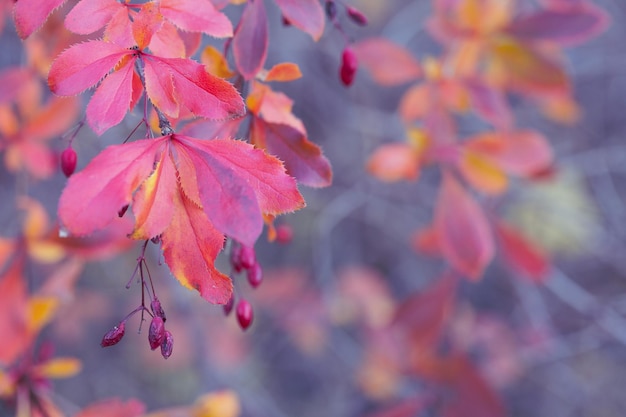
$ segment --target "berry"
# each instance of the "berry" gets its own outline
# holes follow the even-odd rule
[[[234,302],[235,298],[234,299],[234,294],[231,294],[231,296],[229,300],[226,304],[223,305],[223,310],[225,315],[228,316],[231,312],[232,311],[234,306]]]
[[[239,243],[233,241],[231,248],[230,255],[230,261],[231,265],[236,273],[241,272],[243,268],[241,259],[242,247]]]
[[[129,205],[125,205],[118,211],[118,215],[120,218],[124,216],[129,207]]]
[[[162,318],[164,323],[166,320],[166,316],[160,302],[156,296],[151,302],[150,305],[153,314],[158,317]]]
[[[256,263],[256,255],[253,247],[249,247],[247,246],[241,245],[240,260],[242,267],[247,270],[253,267]]]
[[[365,26],[369,23],[367,18],[362,12],[355,8],[351,6],[347,6],[346,8],[347,14],[350,19],[357,24],[361,26]]]
[[[161,346],[165,338],[165,333],[164,322],[161,317],[156,316],[152,318],[149,330],[148,337],[149,343],[152,350],[154,350]]]
[[[70,177],[74,173],[77,163],[77,155],[74,149],[69,147],[62,152],[61,157],[61,166],[62,170],[66,177]]]
[[[238,302],[236,310],[236,314],[237,320],[241,328],[245,330],[250,326],[253,320],[253,310],[251,304],[247,300],[243,299]]]
[[[281,224],[276,227],[276,240],[277,242],[282,244],[286,244],[290,243],[293,238],[293,231],[290,225],[286,224]]]
[[[349,86],[353,83],[356,72],[358,68],[358,61],[356,55],[352,49],[346,46],[342,54],[342,60],[340,70],[340,78],[344,85]]]
[[[262,282],[263,278],[263,274],[261,266],[257,263],[247,270],[247,278],[249,283],[253,288],[257,288]]]
[[[125,333],[125,322],[123,321],[118,324],[118,325],[114,327],[105,334],[101,342],[101,347],[107,347],[115,345],[122,339]]]
[[[171,356],[173,348],[173,338],[172,333],[166,330],[165,332],[165,336],[163,341],[161,344],[161,353],[164,358],[167,359]]]

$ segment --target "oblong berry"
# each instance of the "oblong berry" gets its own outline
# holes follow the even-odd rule
[[[346,47],[342,53],[342,57],[340,71],[340,78],[344,85],[349,86],[353,83],[358,67],[358,60],[356,55],[350,47]]]
[[[152,312],[154,315],[162,318],[164,323],[166,320],[166,316],[164,310],[161,305],[160,300],[156,297],[151,301],[150,305]]]
[[[243,299],[238,302],[236,310],[236,314],[237,320],[241,328],[245,330],[251,326],[253,319],[253,309],[250,303],[247,300]]]
[[[359,10],[351,6],[347,6],[346,9],[348,17],[355,23],[361,26],[365,26],[368,24],[368,20],[366,16]]]
[[[101,347],[107,347],[115,345],[122,339],[125,333],[125,322],[123,321],[117,325],[107,332],[104,336],[101,342]]]
[[[161,346],[165,337],[165,333],[164,322],[161,317],[155,316],[151,321],[148,335],[148,339],[151,349],[154,350]]]
[[[261,266],[257,263],[255,263],[252,267],[247,270],[247,278],[249,283],[253,288],[257,288],[262,282],[263,278],[263,274]]]
[[[173,338],[172,333],[166,330],[164,339],[161,345],[161,353],[164,358],[167,359],[171,356],[173,349]]]
[[[254,248],[252,247],[241,245],[240,260],[242,267],[247,270],[253,267],[256,263],[256,256]]]
[[[235,298],[233,293],[227,303],[223,305],[223,310],[225,315],[228,316],[231,312],[233,310]]]
[[[77,155],[76,151],[72,148],[68,146],[61,154],[61,168],[66,177],[70,176],[74,173],[77,163]]]

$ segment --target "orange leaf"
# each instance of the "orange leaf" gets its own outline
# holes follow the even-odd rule
[[[445,172],[435,211],[434,225],[437,233],[443,254],[453,267],[474,281],[480,279],[484,270],[493,258],[495,249],[492,234],[486,217],[482,209],[471,196],[457,181],[451,174]]]
[[[283,81],[281,82],[292,81],[301,78],[302,74],[298,65],[294,63],[287,62],[278,64],[271,68],[264,77],[264,81],[268,82],[275,81]]]
[[[495,164],[488,159],[477,153],[468,151],[464,152],[459,162],[459,167],[460,171],[468,182],[477,189],[488,194],[499,194],[507,190],[508,183],[508,179],[504,172]]]
[[[370,174],[383,181],[392,182],[402,180],[415,180],[419,175],[420,164],[419,160],[419,156],[411,145],[404,143],[393,143],[380,146],[372,155],[367,163],[367,169]]]
[[[230,78],[236,74],[229,68],[228,63],[226,59],[221,52],[214,47],[209,44],[202,52],[201,57],[201,61],[205,66],[208,72],[218,77],[225,78]]]
[[[67,378],[75,375],[80,372],[82,365],[78,359],[72,358],[55,358],[36,366],[34,371],[39,376],[46,378],[52,378],[56,379],[63,378]]]

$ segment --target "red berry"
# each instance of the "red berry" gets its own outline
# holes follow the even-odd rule
[[[291,242],[293,238],[293,231],[290,225],[286,224],[281,224],[276,227],[276,241],[282,244],[287,244]]]
[[[152,318],[149,330],[148,337],[149,343],[152,350],[154,350],[162,345],[165,335],[164,320],[160,317],[156,316]]]
[[[242,245],[240,255],[241,266],[247,270],[253,267],[256,263],[256,255],[253,247],[250,247]]]
[[[358,25],[365,26],[369,23],[367,18],[362,12],[355,8],[347,5],[346,10],[349,18]]]
[[[101,342],[101,347],[107,347],[112,346],[118,343],[123,337],[125,333],[125,322],[123,321],[118,324],[118,325],[114,327],[105,334]]]
[[[173,349],[173,338],[172,334],[168,331],[166,329],[164,339],[161,345],[161,353],[164,358],[167,359],[171,356]]]
[[[282,18],[282,22],[283,26],[287,27],[292,25],[291,24],[291,23],[283,14]]]
[[[343,50],[342,59],[340,70],[340,78],[344,85],[349,86],[353,83],[356,72],[358,68],[358,60],[356,55],[352,49],[348,47]]]
[[[247,278],[249,283],[253,288],[257,288],[262,282],[263,278],[263,274],[261,266],[257,263],[247,270]]]
[[[231,265],[236,273],[241,272],[243,268],[241,259],[242,247],[239,243],[234,241],[231,247],[230,256],[230,261]]]
[[[236,316],[239,324],[242,329],[245,330],[250,326],[253,320],[253,310],[251,304],[247,300],[243,299],[238,302],[236,310]]]
[[[77,163],[77,155],[74,149],[69,147],[62,152],[61,157],[61,166],[62,170],[66,177],[70,176],[74,173]]]
[[[229,300],[226,304],[223,305],[224,314],[227,316],[230,314],[233,309],[234,305],[234,301],[235,299],[234,294],[231,294],[231,296]]]

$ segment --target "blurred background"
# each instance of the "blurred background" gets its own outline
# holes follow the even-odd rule
[[[415,231],[431,222],[440,176],[437,169],[425,169],[417,182],[382,183],[367,174],[364,163],[380,143],[404,140],[404,128],[395,110],[406,87],[380,87],[361,70],[351,88],[344,88],[338,77],[340,55],[345,43],[343,35],[329,24],[318,44],[296,29],[282,25],[279,9],[267,3],[271,23],[269,65],[287,61],[298,63],[305,77],[275,87],[295,100],[294,114],[303,120],[311,140],[322,147],[334,170],[333,186],[323,189],[301,188],[308,206],[296,213],[278,218],[276,224],[290,229],[294,237],[287,243],[259,241],[255,249],[264,272],[264,283],[252,290],[243,275],[234,276],[238,294],[250,301],[256,313],[252,327],[243,333],[234,319],[179,285],[164,265],[157,246],[149,245],[147,260],[175,341],[173,356],[167,360],[148,348],[146,327],[138,334],[139,318],[129,320],[126,337],[115,347],[101,349],[100,338],[139,303],[139,285],[126,289],[141,248],[137,244],[111,260],[88,263],[77,284],[76,294],[41,336],[52,340],[59,354],[80,357],[84,368],[77,377],[55,382],[53,400],[71,414],[94,400],[113,396],[141,399],[149,410],[192,403],[202,392],[231,388],[239,397],[243,416],[373,416],[380,411],[405,406],[398,413],[381,416],[457,416],[451,412],[440,414],[430,401],[434,391],[441,402],[446,398],[429,378],[399,368],[393,356],[405,352],[391,346],[391,357],[380,353],[388,339],[383,329],[405,300],[426,293],[420,306],[440,296],[429,293],[446,269],[443,261],[417,253],[410,242]],[[548,279],[540,286],[516,276],[500,263],[493,262],[480,282],[461,282],[442,328],[449,343],[462,347],[478,373],[505,407],[502,415],[544,417],[622,417],[626,411],[626,233],[626,148],[621,141],[626,130],[625,104],[626,80],[626,4],[621,0],[597,0],[613,19],[609,30],[588,43],[566,50],[569,72],[583,116],[569,127],[546,120],[531,101],[515,100],[516,126],[543,131],[556,151],[556,173],[540,182],[515,182],[506,195],[498,200],[497,211],[549,253],[552,265]],[[369,26],[360,28],[340,16],[345,33],[353,40],[379,35],[406,47],[420,59],[441,51],[423,27],[433,8],[430,1],[353,0],[352,4],[369,16]],[[61,173],[46,181],[31,181],[4,171],[0,177],[3,201],[2,236],[13,236],[19,229],[12,201],[25,192],[43,202],[51,218],[65,180]],[[123,124],[99,138],[84,128],[74,143],[79,156],[79,169],[105,145],[120,142],[142,117],[131,114]],[[11,24],[3,29],[1,66],[18,65],[24,57]],[[470,417],[498,415],[496,405]],[[460,131],[474,132],[474,122],[463,119]],[[421,319],[429,326],[429,313],[416,308]],[[221,257],[220,270],[229,271],[227,255]],[[230,7],[226,11],[235,20],[241,10]],[[425,402],[431,405],[412,409],[410,401]],[[62,142],[51,142],[61,151]]]

